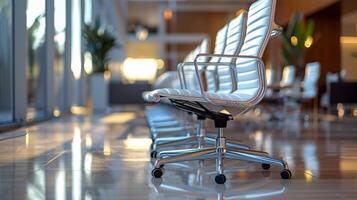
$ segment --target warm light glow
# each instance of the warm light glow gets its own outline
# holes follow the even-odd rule
[[[162,69],[163,68],[165,64],[163,60],[161,59],[157,59],[157,65],[158,69]]]
[[[291,39],[291,43],[293,46],[297,46],[298,42],[298,38],[296,36],[292,36]]]
[[[124,62],[122,68],[122,72],[124,76],[129,82],[142,81],[146,81],[153,82],[156,76],[158,65],[156,59],[142,59],[127,58]]]
[[[238,16],[245,11],[244,9],[240,9],[236,11],[235,16]]]
[[[255,110],[254,108],[254,112],[255,116],[260,116],[261,114],[261,109],[260,108],[256,108]]]
[[[90,149],[92,146],[92,138],[90,134],[86,134],[85,140],[86,148]]]
[[[104,74],[104,79],[107,81],[109,81],[111,76],[111,72],[108,70],[109,71],[105,71]]]
[[[71,113],[75,115],[83,115],[87,114],[87,111],[85,107],[77,106],[72,106],[71,109]]]
[[[145,150],[149,149],[152,142],[151,139],[147,138],[134,138],[129,135],[127,139],[123,141],[126,149],[141,150]]]
[[[259,148],[262,147],[263,143],[263,135],[262,131],[259,131],[259,130],[255,132],[256,133],[252,135],[254,135],[254,138],[256,146],[257,147]]]
[[[92,56],[91,55],[89,52],[86,52],[84,55],[84,69],[87,74],[91,74],[93,70],[92,60]]]
[[[357,115],[357,109],[353,109],[352,112],[352,114],[355,118]]]
[[[61,114],[60,110],[57,108],[55,108],[53,112],[53,116],[55,117],[59,117]]]
[[[136,29],[136,33],[135,33],[138,40],[142,41],[146,40],[149,34],[148,30],[145,28],[141,26],[138,26]]]
[[[357,160],[353,158],[346,156],[342,156],[339,163],[340,169],[343,171],[355,171],[357,163]]]
[[[267,68],[266,71],[266,79],[267,85],[271,85],[272,83],[272,70],[269,68]]]
[[[103,151],[103,155],[108,156],[112,155],[111,154],[111,151],[110,140],[106,138],[104,142]]]
[[[165,8],[163,15],[165,20],[171,20],[173,16],[173,13],[172,9],[168,8],[166,10]]]
[[[135,119],[135,113],[129,112],[125,112],[121,113],[118,113],[112,114],[108,116],[103,117],[100,121],[102,123],[107,124],[111,124],[126,123],[131,120]]]
[[[307,183],[308,181],[308,183],[312,181],[313,177],[313,174],[311,170],[306,170],[305,169],[304,174],[305,177]]]
[[[341,43],[350,44],[357,44],[357,37],[352,37],[342,36],[344,37],[340,37],[340,41]]]
[[[342,103],[338,103],[337,105],[338,117],[342,118],[342,116],[343,118],[345,113],[344,106]]]
[[[29,146],[30,140],[30,138],[28,130],[24,130],[26,131],[25,140],[26,148],[30,147]]]
[[[314,41],[312,36],[308,36],[304,44],[306,48],[310,48],[312,45]]]

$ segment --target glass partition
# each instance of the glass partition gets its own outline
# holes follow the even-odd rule
[[[45,96],[46,92],[46,46],[45,48],[46,41],[45,37],[46,33],[46,0],[27,0],[27,8],[26,12],[27,16],[27,26],[28,48],[28,66],[27,71],[28,105],[28,109],[27,116],[28,120],[32,120],[41,118],[45,116],[45,110],[46,100]]]
[[[12,0],[0,0],[0,124],[8,123],[13,121],[13,68],[12,61],[12,44],[13,46],[12,37]]]
[[[54,100],[55,100],[54,116],[58,116],[61,114],[60,110],[64,107],[63,102],[64,104],[64,78],[65,58],[65,54],[66,32],[66,0],[54,0],[54,20],[55,34],[54,38],[55,46],[54,72],[54,92],[55,96]]]

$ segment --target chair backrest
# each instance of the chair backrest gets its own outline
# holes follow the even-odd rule
[[[189,56],[188,57],[189,60],[185,61],[188,62],[193,62],[195,58],[198,54],[207,53],[209,48],[208,39],[204,39],[195,49],[191,51]],[[199,90],[199,83],[197,80],[195,72],[193,69],[193,65],[192,67],[192,71],[186,71],[185,76],[186,80],[186,84],[187,88],[185,89],[195,90]],[[206,62],[208,58],[202,57],[197,61],[200,62]],[[198,67],[202,68],[205,66],[200,66]]]
[[[320,75],[320,63],[318,62],[314,62],[312,63],[308,63],[306,66],[305,70],[305,74],[303,82],[303,97],[306,98],[314,98],[317,94],[317,83],[319,79]]]
[[[291,65],[287,66],[285,66],[283,70],[282,77],[281,82],[280,80],[280,85],[283,86],[285,86],[292,85],[294,81],[295,77],[295,67]]]
[[[224,55],[238,55],[242,47],[243,43],[246,33],[247,16],[247,12],[243,11],[240,15],[235,18],[228,23],[228,27],[226,39],[225,44],[225,48],[223,52]],[[231,71],[228,66],[219,66],[217,73],[219,78],[218,81],[218,92],[224,93],[228,93],[232,92],[232,86]],[[218,61],[221,63],[235,63],[236,58],[223,57]]]
[[[180,88],[180,82],[179,77],[177,71],[167,71],[158,77],[158,78],[155,82],[153,86],[154,89],[167,88]]]
[[[223,54],[225,49],[225,45],[227,36],[228,25],[226,25],[218,31],[216,35],[214,52],[212,53],[217,54]],[[206,75],[207,91],[213,92],[217,90],[218,88],[218,84],[216,74],[216,70],[215,66],[211,65],[209,66],[207,66]],[[219,62],[220,60],[220,58],[216,57],[214,57],[210,59],[210,62]]]
[[[241,50],[239,56],[254,56],[262,58],[266,46],[269,40],[271,32],[273,28],[275,12],[276,0],[259,0],[250,5],[248,13],[246,36]],[[237,78],[237,90],[232,93],[239,94],[241,100],[253,105],[257,104],[264,96],[266,89],[265,70],[260,70],[258,61],[252,59],[238,58],[236,62]]]

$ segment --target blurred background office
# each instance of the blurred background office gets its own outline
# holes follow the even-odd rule
[[[166,71],[172,71],[201,40],[206,38],[213,44],[216,30],[231,18],[249,5],[250,1],[208,1],[204,3],[197,1],[142,1],[138,0],[120,1],[94,1],[90,0],[76,1],[45,0],[37,1],[28,0],[26,4],[18,5],[10,0],[3,0],[1,4],[1,109],[1,125],[20,124],[59,116],[66,113],[87,109],[102,110],[114,105],[142,103],[141,92],[148,90],[158,77]],[[313,22],[313,30],[302,30],[312,32],[308,38],[288,33],[284,35],[292,47],[296,45],[302,48],[292,48],[287,50],[280,37],[270,40],[264,56],[264,61],[271,77],[270,84],[276,86],[282,78],[284,67],[290,65],[296,67],[295,76],[302,80],[306,63],[315,61],[320,63],[317,94],[313,96],[309,106],[331,110],[337,109],[337,103],[345,108],[356,101],[355,94],[343,92],[348,90],[339,88],[354,88],[357,79],[356,56],[356,5],[354,1],[345,0],[301,1],[289,1],[279,0],[276,13],[276,22],[287,30],[292,17],[303,13],[303,23]],[[107,100],[97,99],[92,101],[90,82],[98,71],[92,70],[99,64],[91,61],[96,58],[90,51],[83,33],[85,23],[94,26],[96,20],[99,24],[99,29],[107,31],[115,40],[115,47],[108,52],[109,62],[105,63],[106,78]],[[283,53],[291,50],[303,54],[298,62]],[[131,91],[129,94],[118,91]],[[352,109],[352,115],[357,113]]]
[[[109,116],[113,113],[134,109],[133,113],[141,111],[145,104],[141,93],[154,89],[160,78],[177,69],[177,65],[185,60],[186,56],[206,38],[212,53],[214,45],[216,32],[230,20],[239,15],[243,9],[248,9],[253,0],[30,0],[23,1],[9,0],[0,0],[0,134],[5,138],[12,138],[19,135],[28,140],[28,133],[37,131],[27,127],[41,125],[39,122],[52,123],[53,118],[60,120],[77,116],[88,117]],[[350,129],[357,114],[357,0],[277,0],[275,22],[282,27],[281,32],[270,39],[263,57],[265,65],[268,90],[261,104],[253,109],[244,119],[254,121],[243,126],[250,131],[254,123],[263,120],[268,128],[287,120],[299,121],[297,132],[301,132],[300,126],[309,125],[323,126],[325,121],[340,121]],[[119,118],[105,118],[107,123],[126,122],[136,118],[127,113]],[[141,135],[141,139],[128,141],[133,142],[135,147],[151,143]],[[102,140],[103,152],[110,155],[109,139]],[[78,125],[72,133],[74,142],[80,129]],[[351,162],[346,162],[342,164],[351,170]],[[355,129],[349,131],[356,140]],[[259,131],[254,133],[256,138],[262,136]],[[25,130],[21,134],[14,130]]]

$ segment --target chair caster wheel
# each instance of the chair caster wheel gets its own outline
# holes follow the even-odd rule
[[[265,170],[269,170],[271,166],[272,165],[264,163],[260,166]]]
[[[150,154],[151,158],[156,158],[157,157],[157,153],[155,150],[153,152],[152,150]]]
[[[215,181],[217,184],[224,184],[226,182],[226,178],[224,174],[218,174],[217,176],[216,174]]]
[[[160,168],[154,168],[151,173],[154,178],[161,178],[163,174],[163,170]]]
[[[288,169],[284,169],[283,172],[282,170],[280,174],[282,179],[291,179],[292,175],[291,171]]]

